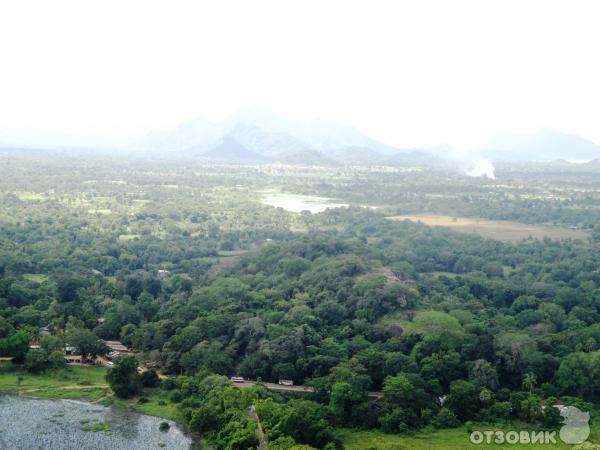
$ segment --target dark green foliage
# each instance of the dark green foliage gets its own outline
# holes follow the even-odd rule
[[[138,361],[133,355],[124,355],[117,358],[114,363],[114,366],[109,369],[106,376],[107,381],[116,395],[121,398],[127,398],[136,395],[141,392],[142,387],[141,378],[138,372]]]
[[[582,400],[600,401],[600,276],[598,173],[573,166],[559,173],[548,167],[503,166],[502,184],[468,178],[444,169],[383,171],[360,168],[333,169],[317,179],[285,169],[207,167],[196,163],[112,162],[0,155],[1,160],[15,168],[0,177],[0,336],[0,356],[12,356],[35,371],[62,366],[63,343],[84,355],[105,353],[101,339],[122,341],[149,364],[172,376],[161,384],[172,402],[178,403],[191,429],[208,434],[218,449],[255,447],[254,423],[247,411],[254,402],[264,418],[271,441],[294,448],[309,444],[319,449],[334,441],[331,427],[376,427],[395,433],[427,426],[450,427],[461,421],[503,422],[518,419],[550,427],[556,424],[555,408],[543,408],[554,397],[574,405]],[[453,215],[568,225],[595,230],[591,242],[526,239],[519,243],[501,242],[414,223],[388,221],[384,216],[407,212],[434,211]],[[348,203],[380,206],[376,209],[351,207],[314,214],[294,215],[247,199],[257,191],[281,185],[283,179],[287,190],[341,199]],[[237,391],[228,380],[211,374],[277,381],[280,377],[316,387],[317,392],[302,401],[272,394],[261,388]],[[116,395],[129,397],[158,384],[153,370],[137,376],[137,362],[117,362],[110,375]],[[382,391],[385,397],[373,405],[368,391]],[[28,201],[22,192],[36,192],[46,200]],[[561,201],[542,194],[559,186]],[[39,340],[44,351],[29,351],[30,340]]]
[[[77,353],[85,356],[89,354],[96,355],[104,353],[105,349],[104,343],[99,339],[97,335],[90,331],[85,329],[74,329],[68,333],[66,339],[69,344],[70,345],[76,348]]]
[[[48,356],[48,367],[56,369],[61,368],[65,366],[65,360],[62,352],[60,351],[52,351]]]
[[[335,442],[333,430],[327,419],[327,409],[321,405],[307,400],[291,400],[285,404],[278,404],[270,400],[256,402],[256,410],[266,432],[271,440],[286,435],[292,437],[296,442],[309,445],[320,449],[329,443]]]
[[[24,331],[18,331],[0,340],[0,355],[5,356],[11,356],[15,357],[16,362],[23,362],[29,346],[29,335]]]
[[[454,428],[459,426],[460,422],[454,413],[450,409],[446,408],[441,408],[436,415],[432,421],[434,426],[441,429],[448,428]]]
[[[143,372],[140,376],[141,382],[144,387],[152,388],[160,386],[161,382],[156,371],[151,369]]]
[[[27,353],[25,359],[25,367],[29,372],[34,373],[38,373],[48,368],[48,354],[45,350],[41,349],[30,349]]]
[[[449,393],[445,403],[446,407],[455,414],[458,419],[462,421],[470,420],[474,418],[481,405],[479,396],[480,392],[476,385],[471,382],[463,380],[455,380],[450,386]]]

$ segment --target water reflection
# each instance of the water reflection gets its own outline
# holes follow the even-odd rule
[[[308,211],[312,213],[319,213],[331,208],[336,208],[348,206],[347,204],[337,203],[334,202],[330,199],[322,197],[303,195],[276,193],[269,193],[261,199],[263,204],[275,207],[280,207],[290,212],[298,213],[304,211]]]

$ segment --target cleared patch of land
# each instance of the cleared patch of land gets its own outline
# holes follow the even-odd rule
[[[142,237],[141,236],[140,234],[120,234],[118,238],[120,242],[125,242],[138,238]]]
[[[429,226],[437,226],[449,228],[455,231],[466,233],[476,233],[486,238],[509,242],[521,241],[530,237],[540,239],[547,237],[554,240],[576,239],[587,240],[589,235],[586,231],[580,230],[538,225],[523,224],[518,222],[495,220],[490,220],[475,218],[465,218],[442,215],[426,214],[414,214],[412,215],[401,215],[388,217],[389,220],[400,221],[408,220],[415,222],[420,222]]]
[[[48,276],[43,274],[27,273],[23,274],[23,278],[29,281],[42,284],[43,282],[48,280]]]
[[[565,444],[557,437],[557,444],[521,444],[501,445],[493,443],[489,444],[484,443],[476,445],[470,442],[469,433],[465,427],[455,429],[438,430],[430,433],[422,432],[411,434],[386,434],[379,431],[357,431],[345,429],[338,430],[337,434],[346,450],[363,450],[367,449],[388,450],[439,450],[490,449],[509,448],[515,450],[552,448],[553,450],[574,448]],[[483,430],[495,430],[499,427],[476,426],[472,429]]]
[[[88,367],[79,366],[75,367],[67,367],[61,370],[49,371],[45,373],[34,375],[21,370],[0,370],[0,393],[9,393],[33,397],[54,398],[77,398],[93,401],[102,398],[108,390],[105,378],[106,369],[101,367]]]

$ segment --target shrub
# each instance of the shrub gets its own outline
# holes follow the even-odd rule
[[[141,374],[141,381],[143,386],[146,387],[151,388],[160,386],[161,383],[159,378],[157,374],[154,370],[147,370]]]
[[[12,361],[5,361],[3,364],[2,368],[0,368],[0,372],[5,371],[9,371],[13,368],[13,364]]]
[[[26,370],[32,373],[38,373],[46,369],[48,365],[48,355],[46,351],[42,349],[30,349],[26,355],[25,362],[25,366]]]
[[[508,421],[511,415],[512,407],[510,402],[496,402],[489,408],[488,412],[490,420],[495,421]]]
[[[168,377],[162,381],[162,388],[166,390],[172,390],[178,388],[178,385],[176,381],[173,377]]]
[[[170,425],[166,422],[161,422],[159,426],[159,430],[162,431],[168,431],[170,429]]]
[[[126,355],[117,358],[113,367],[108,370],[106,378],[112,389],[118,397],[123,398],[130,397],[139,393],[142,387],[139,375],[137,371],[138,364],[136,359],[134,356]]]
[[[441,408],[437,415],[435,417],[433,421],[433,425],[437,428],[441,429],[448,428],[454,428],[459,426],[460,422],[452,411],[447,408]]]
[[[179,403],[182,401],[183,397],[180,391],[179,390],[176,390],[172,391],[169,397],[169,400],[174,403]]]
[[[390,411],[385,413],[380,416],[379,420],[381,427],[384,432],[389,433],[405,432],[408,430],[408,426],[406,422],[409,421],[406,411],[399,407],[397,407]]]

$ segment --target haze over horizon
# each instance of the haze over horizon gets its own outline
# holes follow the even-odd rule
[[[164,5],[157,1],[106,2],[84,6],[77,2],[61,0],[50,5],[46,2],[8,3],[0,6],[0,54],[5,68],[0,85],[0,137],[49,133],[75,140],[92,138],[108,144],[135,140],[154,130],[167,130],[200,116],[216,122],[247,105],[259,104],[291,118],[307,121],[318,117],[356,128],[369,136],[398,148],[424,147],[447,143],[459,147],[477,147],[501,132],[530,132],[549,127],[600,143],[600,90],[596,89],[600,73],[600,32],[595,23],[600,11],[598,2],[530,1],[494,1],[352,2],[225,1],[214,4],[180,1]]]

